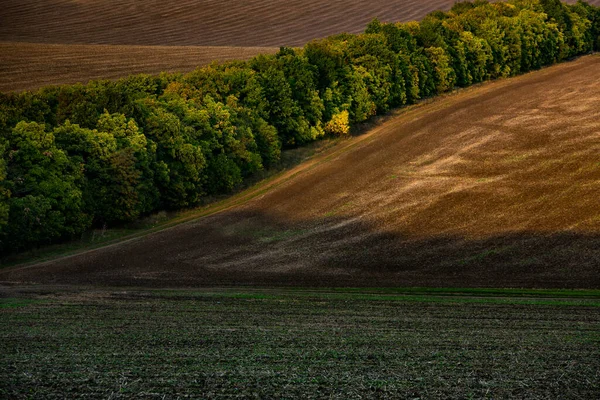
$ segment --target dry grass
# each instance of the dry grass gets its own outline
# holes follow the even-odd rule
[[[187,72],[199,66],[208,64],[215,60],[223,61],[236,59],[245,60],[261,53],[274,53],[278,48],[260,47],[247,48],[239,47],[152,46],[43,44],[8,42],[0,42],[0,52],[2,59],[0,66],[0,91],[10,91],[33,90],[42,86],[62,84],[83,83],[93,79],[114,79],[136,73],[157,74],[164,71]]]
[[[7,269],[0,272],[0,282],[21,282],[164,286],[211,284],[241,284],[391,286],[600,287],[600,218],[597,195],[600,191],[600,108],[600,56],[589,56],[517,78],[490,83],[422,105],[391,119],[366,134],[352,139],[273,182],[271,190],[261,189],[251,201],[228,211],[118,245],[37,266]]]

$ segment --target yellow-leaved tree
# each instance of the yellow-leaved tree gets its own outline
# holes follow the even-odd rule
[[[325,132],[332,135],[341,136],[348,135],[350,130],[349,121],[349,114],[347,110],[334,114],[329,122],[325,126]]]

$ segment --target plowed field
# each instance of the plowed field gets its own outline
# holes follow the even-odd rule
[[[154,45],[231,46],[290,46],[301,45],[312,39],[342,32],[361,32],[374,16],[386,21],[406,21],[420,19],[428,13],[439,9],[448,10],[455,0],[376,0],[367,2],[359,0],[240,0],[231,1],[209,0],[183,0],[176,2],[149,0],[144,1],[124,0],[4,0],[0,17],[0,40],[54,43]]]

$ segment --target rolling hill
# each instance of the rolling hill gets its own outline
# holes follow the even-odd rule
[[[168,286],[223,285],[380,286],[600,287],[600,212],[597,195],[600,189],[600,108],[600,56],[594,55],[511,79],[498,81],[461,91],[406,110],[368,133],[352,139],[273,182],[268,191],[261,188],[249,202],[220,213],[124,243],[38,265],[0,270],[0,283],[90,284],[163,287]]]

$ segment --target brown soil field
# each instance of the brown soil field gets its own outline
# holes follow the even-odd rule
[[[258,0],[238,2],[226,5],[216,0],[186,0],[176,3],[152,1],[138,2],[131,0],[72,1],[66,0],[6,0],[0,15],[0,91],[34,90],[46,85],[86,82],[92,79],[111,79],[137,73],[158,73],[162,71],[188,71],[215,60],[246,59],[259,53],[274,52],[264,47],[287,45],[302,45],[312,39],[346,31],[360,32],[375,15],[389,21],[418,19],[434,9],[449,9],[453,0],[407,0],[364,2],[356,0],[334,1],[313,0],[305,1]],[[85,46],[91,44],[104,44],[104,46]]]
[[[455,0],[376,0],[368,2],[357,0],[256,0],[235,1],[201,0],[183,0],[176,3],[152,0],[140,2],[133,0],[4,0],[0,17],[0,40],[53,43],[85,43],[153,45],[236,46],[262,46],[301,45],[312,39],[342,32],[361,32],[372,18],[376,16],[386,21],[404,21],[420,19],[429,12],[439,9],[449,9]]]
[[[157,73],[161,71],[187,71],[214,60],[246,59],[258,53],[272,52],[261,47],[300,46],[313,39],[343,32],[361,32],[372,18],[377,17],[384,21],[402,21],[417,20],[434,10],[448,10],[456,0],[376,0],[368,2],[357,0],[255,0],[228,2],[213,0],[183,0],[179,2],[120,0],[4,0],[0,14],[0,91],[34,90],[44,85],[83,82],[93,79],[108,79],[136,73]],[[106,46],[78,47],[59,46],[59,44],[89,44],[122,45],[115,48]],[[205,48],[159,47],[155,48],[121,47],[125,46],[210,46]],[[38,46],[25,43],[44,43],[52,46]],[[600,5],[600,0],[589,0],[593,4]]]
[[[384,21],[402,21],[419,20],[433,10],[449,10],[456,0],[374,0],[370,1],[354,0],[251,0],[239,1],[201,0],[183,0],[176,2],[156,1],[114,0],[4,0],[0,17],[0,41],[10,41],[55,43],[153,45],[234,46],[299,46],[313,39],[343,32],[360,33],[374,16]],[[589,0],[590,4],[600,4],[600,0]]]
[[[262,188],[253,199],[223,212],[116,245],[41,264],[0,270],[0,283],[82,284],[151,287],[217,285],[387,286],[521,287],[600,288],[600,107],[600,56],[594,55],[512,79],[498,81],[454,93],[400,112],[365,134],[350,139],[273,181],[269,190]]]
[[[43,86],[63,84],[84,83],[93,79],[116,79],[135,73],[158,74],[162,72],[189,72],[199,66],[209,64],[215,60],[245,60],[257,55],[276,52],[279,48],[258,47],[170,46],[89,45],[21,43],[17,42],[0,42],[0,52],[2,59],[0,66],[0,91],[10,91],[33,90]]]

